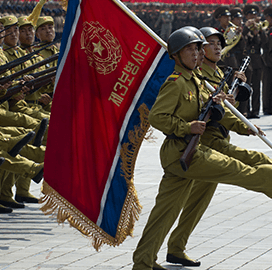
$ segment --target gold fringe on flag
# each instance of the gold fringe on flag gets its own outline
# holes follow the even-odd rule
[[[127,194],[121,213],[115,237],[110,236],[75,207],[64,198],[48,184],[44,180],[42,190],[44,196],[39,200],[43,205],[41,209],[45,215],[50,215],[56,217],[58,223],[63,223],[67,220],[70,224],[70,225],[78,230],[83,234],[91,239],[93,247],[98,251],[100,247],[104,244],[112,246],[118,246],[125,240],[127,236],[133,236],[133,228],[136,220],[138,220],[142,208],[139,202],[133,180],[135,163],[142,141],[147,138],[146,133],[150,138],[148,116],[149,111],[146,105],[142,104],[138,109],[140,116],[140,126],[134,126],[134,130],[129,132],[128,136],[129,138],[129,142],[122,145],[120,153],[122,163],[121,164],[121,169],[127,184],[128,190]]]
[[[40,0],[34,8],[32,12],[27,18],[28,21],[32,22],[34,26],[36,26],[38,18],[39,18],[41,11],[43,6],[47,0]]]

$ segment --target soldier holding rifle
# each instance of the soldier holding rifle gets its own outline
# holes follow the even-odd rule
[[[184,266],[198,266],[201,262],[195,262],[188,257],[185,252],[187,242],[190,235],[202,217],[210,202],[217,187],[217,183],[199,181],[195,181],[187,201],[184,207],[177,227],[172,233],[168,242],[168,250],[167,261],[181,264]],[[206,129],[201,138],[201,143],[223,154],[241,161],[245,164],[252,166],[263,164],[272,164],[272,160],[261,152],[246,150],[229,143],[230,138],[225,131],[229,129],[239,134],[248,135],[253,134],[251,130],[227,108],[224,105],[225,114],[223,118],[217,125],[211,121],[206,125]],[[200,76],[205,76],[205,78],[212,80],[211,84],[217,87],[214,82],[220,82],[224,76],[222,71],[215,64],[221,57],[216,53],[223,47],[224,43],[223,36],[216,29],[209,27],[205,27],[200,29],[209,43],[204,46],[205,54],[200,52],[198,59],[198,64],[201,68],[194,69],[194,72]],[[244,74],[236,74],[240,78],[245,80]],[[209,94],[210,90],[204,87],[204,91]],[[233,98],[231,95],[230,100],[233,104]],[[228,91],[228,85],[224,89]],[[219,130],[220,125],[224,128]],[[202,63],[204,59],[204,65]]]
[[[189,196],[195,180],[216,183],[222,183],[240,186],[257,192],[261,192],[272,198],[272,182],[271,175],[272,165],[260,165],[253,167],[201,144],[197,146],[188,170],[185,172],[182,168],[179,160],[187,145],[185,135],[202,135],[206,128],[206,122],[197,120],[200,111],[209,97],[203,90],[203,83],[194,75],[193,71],[197,63],[198,52],[201,47],[202,41],[193,31],[181,28],[170,35],[168,42],[168,53],[174,59],[176,64],[174,72],[162,86],[149,115],[150,124],[167,135],[160,152],[161,162],[164,172],[160,185],[159,192],[156,198],[156,203],[150,215],[142,236],[134,253],[133,258],[134,263],[133,270],[138,270],[164,269],[156,263],[157,254],[166,236],[185,204]],[[224,95],[220,94],[213,97],[214,101],[219,103]]]

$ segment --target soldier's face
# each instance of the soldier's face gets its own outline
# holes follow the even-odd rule
[[[229,23],[230,19],[230,16],[226,15],[224,15],[219,18],[218,19],[222,27],[226,27]]]
[[[42,42],[52,42],[54,40],[55,36],[55,29],[53,24],[51,23],[47,23],[42,25],[36,30],[36,35],[38,39]]]
[[[202,66],[204,60],[205,52],[204,48],[202,46],[201,49],[199,51],[197,61],[197,66],[200,67]]]
[[[198,51],[198,47],[197,43],[187,44],[183,49],[181,49],[179,53],[184,67],[187,68],[184,66],[190,67],[188,68],[193,69],[196,67],[197,63]]]
[[[24,45],[32,45],[34,43],[35,37],[35,31],[32,25],[23,25],[25,26],[21,26],[19,30],[19,39],[21,44]]]
[[[17,25],[14,25],[11,27],[4,31],[6,32],[5,33],[6,37],[4,39],[4,43],[7,45],[12,47],[17,45],[19,38],[19,29]]]
[[[246,16],[246,20],[253,19],[257,18],[257,14],[248,13]]]
[[[216,35],[212,35],[209,37],[205,39],[210,43],[204,46],[204,48],[206,57],[211,60],[215,62],[218,62],[221,58],[221,52],[222,48],[220,40],[218,36]]]
[[[241,27],[242,25],[242,18],[236,17],[232,19],[232,21],[236,26]]]

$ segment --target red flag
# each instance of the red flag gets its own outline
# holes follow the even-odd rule
[[[45,166],[43,190],[45,206],[41,209],[46,212],[52,210],[58,213],[58,220],[62,222],[67,219],[70,224],[94,239],[94,245],[97,249],[103,243],[118,245],[132,232],[133,225],[138,216],[141,209],[133,183],[133,173],[136,157],[141,143],[149,126],[147,119],[148,110],[153,104],[161,84],[172,71],[174,63],[169,58],[164,48],[152,37],[146,32],[114,2],[109,0],[70,0],[67,12],[66,22],[62,41],[53,102],[45,160]]]

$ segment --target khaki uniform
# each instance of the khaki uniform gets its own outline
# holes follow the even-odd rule
[[[44,118],[48,118],[49,120],[49,114],[41,111],[37,109],[33,109],[23,100],[21,100],[15,103],[10,103],[10,111],[23,113],[28,115],[34,118],[41,120]],[[2,47],[9,50],[5,50],[4,53],[8,60],[11,61],[15,60],[27,54],[26,53],[26,52],[19,47],[15,50],[14,48],[8,49],[9,48],[6,44]],[[15,67],[12,72],[16,72],[32,65],[31,61],[28,60],[22,64]]]
[[[168,139],[166,138],[162,145],[160,152],[161,163],[164,170],[164,174],[159,187],[159,192],[156,198],[156,204],[152,210],[142,236],[134,253],[133,257],[134,263],[133,270],[151,270],[159,250],[166,236],[185,204],[193,187],[195,180],[203,182],[232,184],[263,193],[272,198],[272,182],[271,177],[272,169],[272,165],[261,165],[252,167],[234,158],[229,157],[201,144],[197,147],[189,168],[186,172],[182,170],[179,159],[181,155],[186,148],[186,143],[182,138],[178,139]],[[149,114],[149,121],[152,126],[169,135],[173,133],[178,137],[183,137],[187,134],[190,134],[190,122],[197,119],[204,102],[208,99],[208,95],[202,92],[203,88],[201,81],[177,65],[174,70],[181,75],[175,80],[169,80],[162,85],[158,96]]]
[[[181,214],[178,225],[171,235],[168,242],[168,253],[172,254],[178,257],[183,258],[184,251],[190,235],[200,220],[207,208],[212,198],[217,186],[217,183],[211,183],[207,182],[195,181],[188,199]],[[208,126],[201,138],[201,143],[221,153],[239,160],[248,165],[253,166],[264,164],[272,164],[272,160],[261,152],[253,151],[249,151],[236,146],[229,143],[229,138],[224,137],[218,128]],[[226,113],[224,117],[220,122],[229,130],[231,130],[241,134],[247,135],[247,126],[240,120],[230,112],[228,108],[224,107]],[[208,66],[204,64],[202,68],[202,75],[210,79],[219,82],[218,73]],[[207,88],[203,89],[209,93]]]

